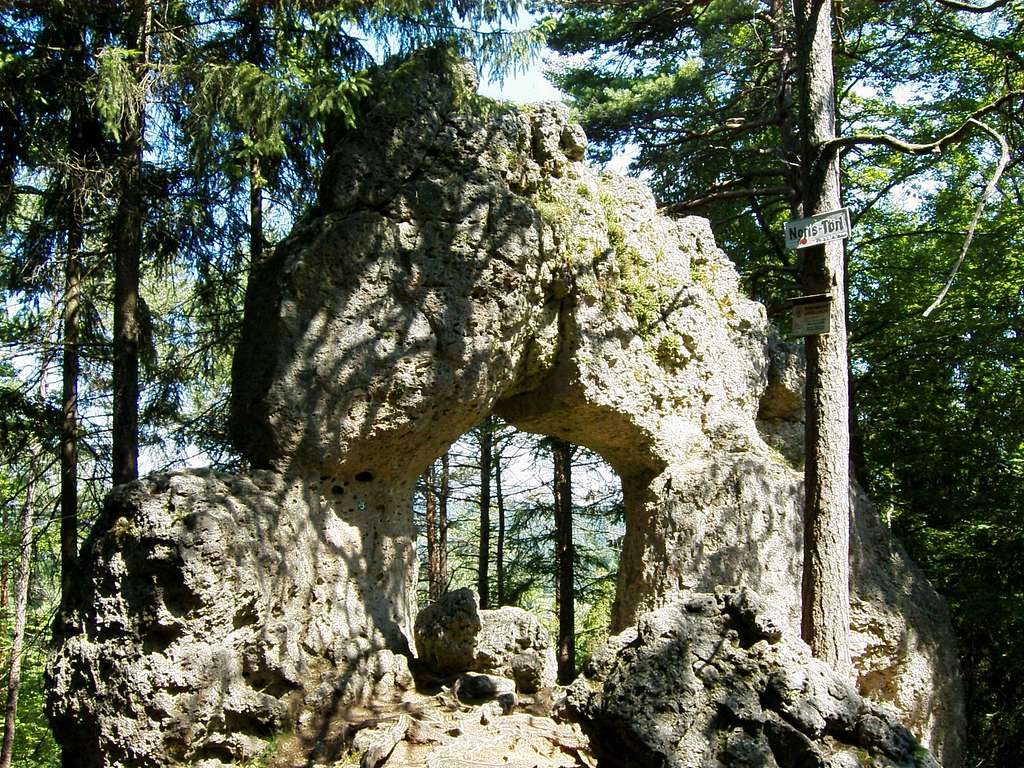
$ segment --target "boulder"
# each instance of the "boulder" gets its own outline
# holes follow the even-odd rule
[[[442,673],[464,672],[469,671],[494,674],[514,679],[517,690],[523,693],[533,693],[556,684],[557,664],[549,634],[534,615],[520,608],[506,607],[494,610],[479,609],[476,595],[468,587],[444,594],[439,600],[420,611],[415,622],[415,641],[417,656],[432,669]]]
[[[453,691],[460,702],[468,704],[483,704],[494,701],[499,704],[504,714],[509,714],[518,702],[516,691],[517,686],[514,680],[494,675],[467,672],[458,677],[453,687]]]
[[[871,765],[880,768],[938,768],[935,760],[891,713],[859,695],[853,684],[813,657],[804,642],[784,635],[767,605],[749,590],[733,588],[709,593],[684,593],[672,602],[639,618],[635,626],[610,639],[568,691],[567,707],[579,717],[603,766],[659,765],[668,768],[708,768],[712,766],[741,766],[745,768],[818,768]]]

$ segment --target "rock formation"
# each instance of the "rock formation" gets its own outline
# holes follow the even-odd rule
[[[569,690],[569,707],[579,715],[591,738],[590,746],[608,767],[661,766],[668,768],[714,768],[728,766],[751,768],[934,768],[938,765],[907,729],[893,722],[890,714],[860,696],[853,685],[811,655],[804,642],[788,640],[756,595],[745,589],[719,589],[716,594],[689,593],[661,608],[642,615],[635,626],[610,639]]]
[[[475,594],[468,587],[447,593],[439,600],[420,611],[415,622],[415,646],[417,657],[434,670],[443,673],[471,671],[498,675],[513,679],[519,692],[532,693],[555,686],[557,674],[557,662],[549,634],[536,617],[521,608],[505,607],[493,610],[480,609]]]
[[[84,584],[62,629],[52,672],[51,713],[61,743],[102,755],[91,764],[160,765],[179,759],[247,759],[272,730],[349,703],[399,681],[415,612],[415,534],[409,510],[414,481],[430,460],[491,411],[526,430],[558,436],[600,452],[622,477],[627,522],[613,622],[616,632],[686,592],[739,583],[760,591],[790,632],[798,630],[801,547],[799,364],[774,336],[762,306],[744,297],[735,270],[702,219],[664,219],[640,181],[594,173],[581,161],[586,138],[557,105],[518,109],[480,99],[471,69],[436,48],[378,72],[353,129],[337,131],[315,208],[250,275],[243,336],[234,361],[232,430],[241,452],[258,471],[245,478],[199,472],[151,478],[116,490],[83,552]],[[859,685],[874,698],[891,704],[947,766],[956,766],[963,718],[954,644],[943,602],[883,532],[865,499],[855,496],[853,614]]]

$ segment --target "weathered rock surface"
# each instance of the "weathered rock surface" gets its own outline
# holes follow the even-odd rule
[[[377,522],[364,510],[348,506],[317,483],[286,482],[277,474],[259,471],[247,477],[200,471],[159,475],[115,489],[82,552],[83,574],[60,648],[49,670],[51,722],[62,747],[78,755],[81,767],[122,765],[159,766],[199,760],[229,763],[259,756],[271,734],[295,725],[297,712],[307,721],[330,716],[351,704],[388,696],[413,684],[406,658],[398,652],[412,617],[393,613],[394,604],[376,596],[414,573],[413,533],[387,539],[374,533]]]
[[[842,766],[872,766],[876,768],[934,768],[938,763],[892,715],[859,695],[852,684],[812,657],[805,643],[786,637],[758,596],[745,589],[720,589],[716,594],[692,593],[639,618],[637,625],[610,639],[569,691],[567,707],[581,717],[602,766],[663,766],[667,768],[709,768],[720,766],[751,768],[838,768]]]
[[[227,759],[248,752],[284,714],[292,685],[301,707],[329,706],[380,652],[400,653],[413,627],[415,572],[409,502],[417,475],[453,441],[494,410],[520,428],[562,437],[603,454],[622,478],[627,521],[614,618],[616,631],[685,592],[741,583],[759,591],[797,635],[802,537],[798,364],[774,339],[763,308],[744,296],[735,270],[702,220],[661,218],[648,190],[635,180],[597,174],[580,162],[585,137],[558,105],[519,110],[480,100],[469,68],[436,49],[378,73],[353,130],[340,131],[324,172],[318,205],[264,261],[252,266],[242,340],[233,365],[232,433],[251,465],[273,471],[246,479],[182,473],[180,484],[212,485],[193,494],[190,517],[154,479],[117,491],[83,557],[85,580],[53,665],[50,705],[61,740],[72,749],[101,749],[95,764],[158,765],[175,754]],[[943,602],[884,533],[866,501],[858,497],[853,516],[853,612],[859,684],[892,705],[949,768],[958,763],[963,717],[954,643]],[[216,528],[216,548],[190,529],[187,520]]]
[[[435,670],[442,673],[473,671],[498,675],[513,679],[519,692],[530,693],[553,686],[557,676],[557,664],[553,646],[548,632],[532,614],[520,608],[506,607],[494,610],[480,609],[475,594],[471,589],[463,588],[448,593],[418,613],[415,624],[415,644],[418,658]]]

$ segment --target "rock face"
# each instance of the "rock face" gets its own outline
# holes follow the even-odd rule
[[[610,639],[569,691],[568,704],[582,719],[602,766],[663,766],[667,768],[707,768],[733,766],[748,768],[841,768],[871,765],[877,768],[936,768],[936,761],[892,715],[861,697],[850,683],[810,655],[809,648],[799,640],[783,639],[783,632],[759,597],[746,589],[719,589],[716,594],[692,593],[640,617],[636,626]]]
[[[519,692],[530,693],[555,685],[557,674],[557,662],[549,634],[534,615],[520,608],[506,607],[494,610],[479,609],[476,597],[472,590],[464,588],[446,594],[438,601],[420,611],[415,621],[415,641],[417,656],[432,668],[441,672],[462,672],[469,671],[493,674],[513,679]]]
[[[78,755],[80,766],[132,765],[155,766],[202,760],[230,762],[259,756],[271,734],[295,724],[296,711],[308,718],[329,716],[355,702],[384,697],[413,683],[405,656],[395,652],[403,641],[401,626],[410,619],[376,607],[375,596],[386,578],[406,579],[412,570],[412,538],[387,541],[372,536],[374,521],[349,512],[318,487],[286,482],[276,473],[257,472],[246,478],[205,471],[159,475],[115,489],[82,552],[87,567],[63,643],[50,669],[51,722],[62,747]]]
[[[97,764],[156,764],[185,755],[242,758],[250,753],[225,734],[247,733],[255,740],[296,705],[312,706],[382,652],[401,653],[412,632],[415,574],[410,502],[414,482],[428,462],[491,411],[520,427],[584,445],[604,455],[622,478],[627,522],[613,622],[618,631],[685,592],[738,583],[757,589],[798,635],[802,488],[798,359],[775,338],[762,306],[745,298],[735,270],[702,220],[659,217],[651,193],[636,180],[597,174],[580,161],[586,139],[558,105],[519,110],[480,99],[469,67],[436,48],[378,72],[353,128],[335,136],[316,207],[250,275],[243,335],[233,366],[232,430],[250,464],[271,471],[248,479],[184,473],[175,481],[151,480],[117,491],[83,556],[86,584],[61,635],[50,705],[62,743],[105,749]],[[943,602],[881,529],[865,499],[854,503],[853,619],[860,686],[897,708],[906,722],[950,768],[958,763],[963,717],[954,643]],[[212,548],[188,526],[205,520],[234,543]],[[160,488],[167,482],[196,488],[190,506]],[[112,715],[115,704],[137,715],[133,725]],[[273,714],[235,716],[263,707]]]

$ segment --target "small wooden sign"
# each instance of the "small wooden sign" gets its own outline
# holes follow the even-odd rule
[[[837,210],[828,212],[807,218],[788,222],[785,226],[785,241],[787,249],[800,249],[832,240],[849,238],[851,227],[849,208],[845,207]]]
[[[792,299],[792,326],[791,335],[796,337],[828,334],[830,330],[831,294],[817,294]]]

